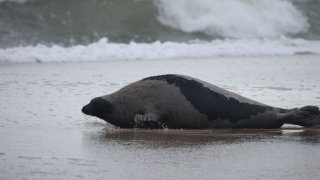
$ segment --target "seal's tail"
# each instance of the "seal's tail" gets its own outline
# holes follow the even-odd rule
[[[303,106],[305,107],[294,109],[290,112],[290,114],[286,119],[285,123],[293,124],[302,126],[307,127],[311,127],[315,126],[320,125],[320,112],[318,107],[314,106]]]

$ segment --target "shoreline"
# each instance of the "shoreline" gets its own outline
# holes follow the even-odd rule
[[[316,53],[311,53],[307,52],[305,53],[301,53],[289,55],[288,54],[278,55],[253,55],[245,56],[247,55],[242,56],[242,55],[237,56],[237,55],[232,56],[232,55],[221,56],[207,57],[188,57],[170,58],[148,59],[116,59],[94,60],[90,60],[84,61],[86,60],[78,61],[50,61],[46,62],[38,60],[36,60],[28,62],[12,62],[0,59],[0,67],[3,66],[26,65],[27,64],[58,64],[63,63],[61,64],[78,63],[106,63],[111,62],[109,63],[116,62],[137,62],[144,61],[148,62],[179,61],[190,61],[197,60],[201,61],[208,60],[217,60],[230,59],[228,60],[235,59],[243,60],[250,59],[258,59],[262,60],[271,59],[277,58],[275,59],[282,60],[287,58],[296,59],[315,59],[320,57],[320,54]]]

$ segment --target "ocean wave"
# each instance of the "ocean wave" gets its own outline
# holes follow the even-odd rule
[[[275,39],[284,36],[292,38],[301,38],[311,40],[320,40],[320,1],[310,0],[193,0],[68,0],[64,1],[52,0],[0,0],[0,37],[0,48],[4,48],[20,46],[33,46],[37,44],[69,46],[86,45],[99,41],[102,37],[108,37],[109,42],[120,43],[128,43],[132,41],[143,43],[151,43],[157,41],[189,42],[191,40],[198,39],[209,42],[213,40],[229,38],[236,39],[262,39],[266,38]]]
[[[151,60],[174,59],[197,58],[212,58],[222,56],[261,56],[284,55],[289,55],[311,53],[320,54],[320,41],[309,41],[301,39],[291,39],[283,37],[277,40],[263,39],[258,40],[256,39],[236,40],[232,39],[220,40],[216,40],[209,42],[196,42],[184,43],[170,42],[138,43],[132,42],[128,44],[124,43],[116,43],[108,42],[107,38],[103,38],[97,42],[85,46],[79,45],[68,47],[56,46],[49,46],[41,45],[0,49],[0,62],[10,62],[14,63],[19,62],[78,62],[120,60]]]
[[[158,18],[161,23],[172,28],[181,30],[188,33],[198,32],[206,34],[210,36],[216,36],[234,38],[277,38],[286,35],[302,33],[308,30],[309,26],[307,19],[290,1],[268,0],[214,0],[216,1],[208,0],[195,1],[193,0],[156,0],[160,13]]]

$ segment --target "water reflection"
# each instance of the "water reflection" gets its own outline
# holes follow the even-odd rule
[[[135,129],[112,129],[108,127],[98,131],[93,131],[85,135],[91,142],[103,144],[116,143],[119,145],[139,145],[145,148],[164,148],[189,146],[208,145],[231,144],[254,142],[282,142],[280,141],[291,142],[306,143],[310,144],[320,143],[320,130],[318,129],[291,128],[279,129],[230,129],[208,130],[157,130]]]
[[[285,136],[283,136],[283,139],[289,141],[293,141],[301,143],[315,145],[319,145],[320,143],[320,130],[319,128],[315,129],[311,129],[313,128],[309,129],[291,130],[283,130],[283,134],[284,132]]]

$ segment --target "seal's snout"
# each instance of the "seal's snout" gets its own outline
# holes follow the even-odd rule
[[[82,108],[82,112],[87,115],[90,115],[90,111],[88,105],[87,105]]]
[[[82,112],[87,115],[95,116],[100,118],[104,118],[105,116],[105,114],[113,112],[112,111],[112,105],[107,101],[100,97],[98,97],[93,99],[92,99],[89,104],[85,105],[82,109]]]

